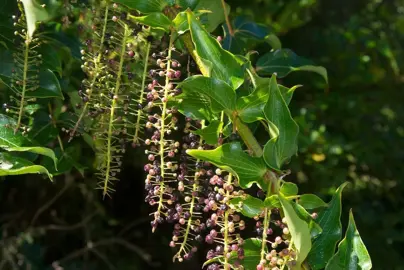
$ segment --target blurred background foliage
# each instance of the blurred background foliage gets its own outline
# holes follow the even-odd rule
[[[302,192],[316,193],[327,199],[343,181],[352,182],[343,193],[344,217],[353,208],[359,230],[373,260],[374,269],[404,269],[404,182],[404,75],[404,0],[227,0],[231,8],[231,20],[241,15],[269,26],[270,32],[278,37],[284,48],[290,48],[300,56],[310,59],[327,68],[330,83],[326,86],[320,76],[313,73],[293,73],[282,81],[285,85],[304,84],[296,92],[291,106],[292,112],[300,126],[299,154],[290,164],[292,173],[287,179],[299,183]],[[170,228],[151,234],[148,217],[148,208],[143,201],[143,176],[142,167],[144,156],[141,151],[129,151],[121,179],[112,198],[102,201],[100,191],[95,190],[96,180],[89,174],[82,175],[76,171],[57,177],[53,184],[36,176],[11,177],[0,183],[0,243],[2,257],[0,263],[17,257],[15,269],[60,269],[59,265],[66,269],[198,269],[198,261],[180,265],[171,263],[172,253],[168,245],[171,233]],[[65,8],[59,22],[49,26],[66,30],[48,38],[61,40],[72,49],[72,59],[63,47],[58,48],[62,60],[60,68],[77,64],[79,42],[69,36],[72,26],[80,22],[81,13]],[[73,101],[79,78],[66,74],[59,68],[61,82]],[[91,152],[73,144],[70,151],[77,154],[82,153],[82,166],[91,167]],[[259,53],[263,48],[269,44],[260,44],[254,49]],[[7,8],[8,1],[2,2],[3,13]],[[0,23],[3,27],[9,21],[2,19]],[[79,71],[69,68],[72,75]],[[5,41],[0,46],[11,46]]]

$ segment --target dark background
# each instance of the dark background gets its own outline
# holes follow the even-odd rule
[[[318,75],[304,72],[291,74],[283,83],[288,86],[305,84],[295,92],[291,106],[292,114],[300,125],[299,154],[290,164],[292,174],[286,178],[299,184],[300,192],[316,193],[327,200],[340,184],[346,181],[351,183],[343,193],[343,224],[346,224],[349,208],[353,209],[358,228],[373,260],[374,269],[404,269],[404,182],[404,94],[403,73],[404,1],[320,0],[228,0],[232,7],[231,18],[242,15],[269,26],[282,42],[284,48],[290,48],[299,55],[306,57],[327,68],[329,76],[329,86],[324,85]],[[54,184],[34,175],[8,178],[0,182],[0,200],[1,248],[15,248],[18,255],[37,269],[58,269],[56,264],[49,266],[56,260],[66,269],[198,269],[204,255],[186,264],[172,264],[173,251],[167,246],[171,236],[171,226],[165,226],[152,235],[148,217],[149,209],[143,199],[143,171],[144,155],[141,150],[134,150],[127,154],[122,175],[111,198],[102,200],[100,191],[94,189],[97,181],[88,173],[84,178],[76,172],[55,178]]]

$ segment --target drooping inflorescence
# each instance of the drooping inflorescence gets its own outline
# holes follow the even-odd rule
[[[113,191],[112,182],[117,180],[121,169],[121,160],[128,142],[138,143],[143,130],[142,125],[144,119],[143,100],[150,46],[148,29],[137,23],[129,20],[125,9],[117,4],[112,4],[102,1],[92,11],[91,32],[90,37],[85,39],[84,46],[81,52],[83,61],[82,68],[86,75],[78,92],[83,104],[76,105],[81,109],[77,121],[70,131],[71,138],[77,135],[83,125],[87,127],[83,130],[90,132],[94,139],[96,151],[98,175],[100,181],[99,188],[103,190],[104,197]]]
[[[154,219],[152,223],[153,232],[168,216],[168,210],[170,206],[174,206],[177,200],[174,189],[170,184],[175,183],[177,179],[178,162],[176,160],[176,156],[179,152],[180,143],[172,139],[172,132],[178,129],[178,120],[175,115],[177,112],[176,108],[169,106],[168,101],[170,97],[176,95],[175,85],[181,76],[181,72],[175,68],[182,66],[172,57],[175,52],[174,41],[174,35],[171,35],[170,42],[167,50],[157,53],[153,53],[152,56],[155,60],[156,69],[150,70],[149,74],[152,78],[152,82],[148,85],[146,94],[147,102],[146,109],[150,111],[146,125],[146,129],[152,137],[145,139],[145,144],[150,147],[146,151],[147,156],[150,163],[145,165],[145,171],[147,172],[146,187],[148,194],[145,200],[151,205],[156,205],[157,209],[153,214]]]
[[[27,29],[27,21],[23,5],[21,1],[18,2],[20,13],[18,16],[13,16],[15,31],[14,33],[15,37],[14,43],[16,47],[13,57],[14,63],[11,76],[10,87],[12,94],[10,97],[10,103],[4,104],[3,106],[7,113],[15,115],[16,121],[16,125],[13,127],[15,132],[21,131],[25,133],[29,130],[26,119],[25,110],[28,104],[35,101],[35,92],[39,87],[39,68],[42,62],[42,56],[37,50],[40,45],[40,41],[36,34],[34,37]]]

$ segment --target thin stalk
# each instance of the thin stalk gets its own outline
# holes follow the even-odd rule
[[[186,252],[185,248],[192,223],[192,219],[194,211],[194,207],[196,198],[197,197],[193,195],[196,190],[197,192],[199,187],[198,178],[197,174],[195,174],[193,179],[194,183],[192,187],[192,197],[190,205],[190,211],[189,209],[190,214],[190,218],[188,220],[186,230],[184,236],[184,238],[179,250],[175,256],[174,255],[173,261],[180,256],[181,252],[184,251]],[[204,122],[206,121],[202,121],[201,124],[201,129],[205,128]],[[201,137],[198,145],[202,145],[203,141],[202,137]],[[200,162],[200,159],[196,159],[196,164]]]
[[[229,33],[232,36],[234,36],[234,31],[230,22],[228,14],[226,10],[226,5],[225,0],[221,0],[222,5],[224,14],[227,27],[228,27]]]
[[[144,90],[146,85],[147,73],[148,66],[149,56],[151,45],[151,43],[147,43],[146,48],[146,55],[144,68],[143,72],[141,89],[140,96],[138,102],[139,105],[143,104],[144,96]],[[134,137],[133,141],[136,142],[138,141],[138,136],[140,128],[140,123],[141,119],[142,109],[138,109],[137,113],[137,117],[136,128]]]
[[[107,148],[107,155],[106,174],[104,182],[103,193],[103,198],[107,195],[110,173],[112,157],[112,150],[113,152],[112,146],[113,124],[114,121],[115,111],[117,104],[118,96],[120,88],[121,83],[121,79],[123,67],[124,58],[126,49],[126,41],[129,34],[129,30],[127,25],[125,23],[124,27],[124,31],[123,38],[121,43],[121,47],[120,58],[119,68],[116,79],[114,92],[114,96],[112,100],[111,111],[110,111],[108,131]]]
[[[161,169],[161,175],[163,179],[160,184],[160,191],[158,207],[157,211],[159,214],[163,205],[163,195],[165,190],[164,181],[165,171],[164,167],[165,163],[164,156],[164,150],[165,146],[164,144],[165,128],[165,124],[167,108],[167,102],[163,102],[162,109],[161,124],[160,135],[159,150]],[[166,98],[168,96],[170,79],[168,75],[171,68],[171,64],[172,50],[175,39],[172,31],[170,38],[168,49],[168,54],[166,70],[166,76],[165,81],[164,94],[163,98]],[[153,233],[157,227],[153,227],[152,231]]]
[[[51,119],[52,125],[56,128],[57,128],[56,123],[56,121],[54,120],[52,107],[50,103],[48,103],[48,107]],[[64,152],[64,148],[62,140],[59,134],[58,133],[57,137],[59,145],[60,148],[62,152]]]
[[[224,220],[224,270],[229,270],[230,268],[229,259],[227,256],[228,251],[229,253],[230,248],[228,243],[229,231],[228,221],[229,219],[229,209],[225,211]],[[227,185],[231,185],[232,183],[232,175],[233,174],[229,173],[227,183]],[[226,197],[229,197],[230,195],[230,191],[226,190]]]
[[[19,112],[17,124],[15,128],[14,133],[16,133],[21,125],[21,123],[23,112],[24,107],[26,90],[27,80],[29,51],[29,47],[31,40],[28,36],[28,34],[26,34],[25,42],[24,43],[25,47],[24,54],[24,60],[23,75],[23,79],[22,84],[23,84],[21,96]]]
[[[237,116],[233,121],[233,125],[235,125],[237,130],[238,131],[240,136],[248,148],[251,152],[253,156],[261,157],[263,155],[263,151],[260,145],[251,131],[248,126],[241,121]]]
[[[263,230],[262,237],[262,243],[260,255],[261,259],[261,261],[265,259],[265,248],[267,244],[267,231],[269,227],[270,221],[271,209],[269,208],[265,208],[264,211],[265,211],[264,216]],[[271,184],[270,184],[267,191],[266,198],[268,198],[272,193],[271,188]]]

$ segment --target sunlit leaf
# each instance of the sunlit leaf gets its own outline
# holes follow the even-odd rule
[[[169,31],[172,24],[171,20],[161,12],[155,12],[149,14],[145,16],[135,17],[137,16],[130,16],[130,18],[134,21],[139,22],[152,27],[154,28],[158,28],[162,29],[166,31]]]
[[[336,246],[342,235],[342,227],[340,219],[341,213],[341,195],[343,190],[347,183],[343,183],[337,190],[332,199],[328,204],[329,206],[322,211],[318,213],[318,217],[316,220],[317,222],[323,230],[323,233],[313,242],[313,246],[308,257],[308,262],[313,269],[323,269],[326,265],[329,260],[334,254]]]
[[[218,113],[222,111],[227,111],[230,115],[234,109],[235,111],[236,103],[236,96],[235,92],[228,84],[221,80],[214,78],[205,77],[198,75],[190,77],[177,86],[182,89],[185,94],[199,95],[202,100],[208,100],[211,109],[213,113]],[[187,102],[185,95],[183,102]]]
[[[48,19],[49,15],[44,6],[41,6],[37,1],[33,0],[22,0],[22,1],[24,8],[27,24],[28,35],[31,39],[36,29],[36,25],[38,21],[44,21]]]
[[[293,207],[290,201],[289,201],[281,194],[279,194],[279,199],[282,205],[282,208],[284,212],[287,223],[291,236],[291,240],[296,250],[296,265],[291,267],[292,270],[299,269],[301,265],[308,255],[311,248],[311,237],[309,227],[307,223],[298,216]]]
[[[280,191],[283,195],[287,197],[289,196],[293,196],[298,194],[298,188],[296,184],[289,182],[284,182],[281,187],[280,190]]]
[[[29,174],[46,174],[52,181],[52,176],[45,167],[39,165],[35,165],[31,162],[22,158],[16,157],[8,153],[0,153],[0,176],[16,175]]]
[[[315,209],[328,206],[329,205],[322,200],[322,199],[317,196],[313,194],[304,194],[300,196],[298,202],[300,205],[306,209]]]
[[[286,161],[297,152],[297,137],[299,130],[298,126],[291,116],[290,112],[277,84],[275,76],[272,76],[269,88],[270,95],[264,109],[264,113],[267,121],[271,136],[271,139],[266,144],[264,148],[264,159],[267,164],[274,169],[280,170],[285,161]]]
[[[252,218],[261,214],[261,213],[265,207],[263,201],[247,194],[242,197],[238,197],[231,200],[230,203],[236,210],[237,211],[241,212],[244,216]]]
[[[217,120],[213,120],[209,125],[202,129],[194,131],[195,134],[200,135],[207,144],[209,144],[214,145],[218,143],[219,136],[223,126],[223,122]]]
[[[215,30],[221,23],[225,21],[225,13],[222,5],[221,0],[216,1],[208,0],[200,0],[198,4],[195,8],[195,13],[199,10],[209,11],[207,12],[206,12],[200,16],[200,20],[205,27],[205,29],[209,32],[211,32]],[[226,8],[226,12],[228,15],[230,11],[230,7],[227,3],[225,4]]]
[[[240,63],[235,56],[221,47],[217,40],[212,37],[203,27],[199,21],[197,20],[192,12],[188,11],[187,14],[190,31],[197,55],[203,60],[203,64],[205,69],[210,71],[210,77],[224,81],[234,89],[237,89],[244,81],[244,73]]]
[[[360,236],[355,223],[353,215],[351,210],[349,214],[349,222],[348,227],[346,231],[345,238],[339,243],[337,252],[329,261],[326,266],[325,270],[369,270],[372,268],[372,264],[371,259],[367,250]]]
[[[252,157],[242,150],[240,143],[228,143],[230,144],[225,144],[213,150],[187,150],[187,154],[188,154],[198,159],[208,161],[220,168],[232,173],[237,177],[242,188],[246,188],[251,187],[253,183],[257,183],[262,189],[266,189],[267,185],[264,181],[264,176],[267,171],[266,165],[261,158]]]

